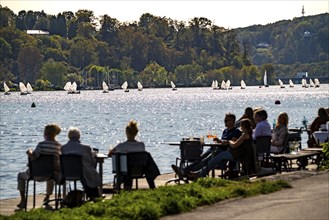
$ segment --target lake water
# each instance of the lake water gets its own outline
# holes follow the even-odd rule
[[[178,147],[161,144],[170,141],[178,141],[184,137],[207,135],[207,130],[213,130],[220,136],[224,127],[223,121],[225,113],[230,112],[235,113],[238,118],[242,115],[246,107],[261,107],[266,109],[269,115],[269,121],[272,125],[273,120],[281,112],[286,111],[290,117],[289,128],[301,127],[304,115],[309,123],[315,118],[319,107],[329,107],[329,85],[321,84],[321,88],[302,88],[299,84],[292,88],[281,89],[277,86],[271,86],[267,88],[249,87],[242,91],[238,86],[226,91],[207,88],[179,88],[174,92],[170,88],[156,89],[145,89],[141,92],[132,89],[128,94],[119,89],[108,93],[100,91],[81,91],[81,94],[68,94],[64,91],[40,92],[34,92],[30,95],[22,96],[17,92],[7,96],[0,94],[1,103],[0,136],[1,140],[0,151],[0,199],[18,197],[17,184],[17,173],[26,169],[27,157],[25,152],[29,148],[34,148],[43,138],[43,129],[46,124],[54,122],[61,126],[62,131],[56,139],[63,144],[67,142],[67,131],[70,126],[76,126],[80,128],[82,133],[81,139],[83,143],[99,149],[100,153],[107,153],[110,145],[114,145],[125,140],[125,126],[130,119],[138,120],[140,131],[137,139],[144,141],[147,149],[151,153],[159,167],[161,173],[171,172],[171,164],[175,163],[175,159],[179,154]],[[111,160],[107,159],[104,164],[104,183],[112,182],[113,178],[111,171]],[[45,184],[38,184],[37,190],[43,193]],[[281,100],[281,105],[275,105],[275,100]],[[303,135],[303,147],[306,142],[306,135]],[[33,101],[37,107],[30,108]]]

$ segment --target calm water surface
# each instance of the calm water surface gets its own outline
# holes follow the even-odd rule
[[[46,124],[54,122],[61,126],[62,131],[56,139],[63,144],[67,142],[67,131],[70,126],[78,126],[82,132],[81,141],[97,149],[103,153],[107,153],[109,146],[125,140],[125,127],[130,118],[138,121],[140,125],[139,139],[145,142],[148,151],[152,154],[162,173],[171,171],[170,165],[175,162],[175,158],[180,154],[177,147],[161,144],[170,141],[178,141],[183,137],[206,135],[208,130],[214,130],[219,136],[224,128],[223,118],[225,113],[230,112],[235,113],[238,118],[242,115],[246,107],[262,107],[268,111],[270,124],[281,111],[286,111],[290,118],[289,127],[301,127],[303,116],[310,122],[315,118],[318,107],[329,107],[329,85],[323,85],[319,88],[302,88],[299,84],[292,88],[280,89],[277,85],[268,88],[248,87],[242,91],[238,86],[229,91],[215,90],[208,88],[178,88],[177,92],[170,89],[144,89],[141,93],[133,89],[128,94],[119,89],[105,94],[100,91],[83,91],[79,94],[68,95],[65,91],[45,92],[34,92],[30,95],[24,96],[14,93],[8,96],[1,94],[0,99],[1,106],[0,133],[1,142],[0,149],[0,199],[19,196],[16,186],[17,173],[26,169],[27,157],[25,153],[28,148],[34,148],[43,138],[43,129]],[[104,164],[104,183],[112,182],[113,178],[111,171],[111,160],[107,159]],[[45,184],[38,184],[38,191],[43,192]],[[275,100],[280,100],[282,105],[275,105]],[[30,108],[33,101],[37,108]],[[306,141],[306,136],[302,136],[304,145]]]

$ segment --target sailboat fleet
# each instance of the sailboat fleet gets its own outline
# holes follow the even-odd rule
[[[232,89],[230,80],[225,81],[223,79],[220,86],[217,80],[213,80],[211,86],[212,90],[220,90],[218,89],[227,90]],[[320,82],[318,78],[314,78],[314,82],[312,79],[309,79],[309,85],[306,79],[302,79],[301,84],[302,88],[315,87],[320,87]],[[80,94],[80,91],[77,90],[77,86],[76,82],[71,83],[70,81],[65,84],[64,89],[69,94]],[[20,95],[25,95],[33,93],[33,89],[30,83],[27,83],[26,86],[21,82],[19,82]],[[109,89],[109,87],[104,80],[102,83],[102,89],[103,93],[108,93],[110,89],[111,90],[115,90],[113,89],[115,88]],[[4,95],[10,95],[10,89],[4,81],[3,85],[4,91]],[[124,91],[125,92],[129,92],[128,86],[128,82],[126,80],[122,85],[121,87]],[[265,70],[264,74],[263,81],[265,87],[269,86],[267,82],[267,74]],[[244,80],[240,80],[240,88],[245,90],[247,86]],[[138,91],[143,91],[143,86],[142,84],[139,80],[137,83],[137,87]],[[295,87],[294,82],[290,79],[288,80],[289,88],[293,88]],[[278,83],[280,87],[281,88],[285,88],[285,86],[282,80],[278,78]],[[177,88],[174,82],[170,80],[170,83],[172,90],[177,90]],[[263,86],[259,86],[260,88]]]

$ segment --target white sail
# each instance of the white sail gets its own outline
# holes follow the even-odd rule
[[[73,82],[71,86],[72,93],[73,91],[74,93],[77,92],[77,86],[76,82]]]
[[[318,78],[316,78],[314,79],[315,87],[319,87],[320,86],[320,82]]]
[[[126,88],[128,88],[128,84],[126,80],[122,85],[121,88],[124,89],[125,92],[130,91]]]
[[[27,93],[27,89],[25,85],[21,82],[19,82],[19,86],[21,93]]]
[[[65,92],[66,91],[69,92],[71,91],[71,82],[67,82],[64,87]]]
[[[245,89],[246,88],[246,84],[243,79],[242,81],[241,79],[240,85],[241,83],[241,89]]]
[[[138,89],[138,91],[142,91],[143,87],[141,83],[138,81],[137,85]]]
[[[265,71],[263,80],[264,82],[264,86],[268,86],[267,79],[267,72]]]
[[[283,83],[279,78],[278,81],[278,82],[280,86],[280,88],[285,88],[284,84]]]
[[[33,89],[31,85],[29,84],[31,83],[27,83],[27,87],[26,85],[27,89],[27,91],[30,95],[32,93]]]
[[[213,80],[211,86],[211,88],[215,89],[215,80]]]
[[[302,79],[302,87],[308,88],[306,87],[308,87],[306,79]]]
[[[104,92],[108,91],[109,88],[107,84],[105,84],[107,83],[103,81],[102,85],[103,91]]]
[[[176,84],[175,86],[174,82],[171,81],[171,85],[172,89],[176,89]]]
[[[11,90],[10,89],[6,84],[4,81],[4,89],[5,93],[7,93]]]
[[[231,88],[231,84],[230,80],[227,80],[226,83],[226,89],[230,89]]]
[[[221,85],[221,89],[227,89],[226,86],[226,84],[224,80],[222,80]]]
[[[315,84],[311,78],[309,81],[310,87],[315,87]]]
[[[292,80],[290,78],[289,80],[289,87],[294,87],[294,84]]]
[[[219,89],[218,81],[216,79],[215,81],[214,85],[214,89],[217,89],[215,90]]]

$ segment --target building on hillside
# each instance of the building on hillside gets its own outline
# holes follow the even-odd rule
[[[27,30],[27,34],[32,35],[49,35],[49,32],[40,30]]]

